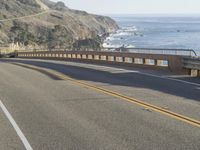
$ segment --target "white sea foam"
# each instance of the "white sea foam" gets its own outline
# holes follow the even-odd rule
[[[104,40],[106,41],[110,41],[115,40],[115,38],[111,36],[108,37]]]
[[[103,46],[105,48],[118,48],[123,46],[124,45],[117,44],[103,43],[102,47]]]
[[[123,31],[118,33],[117,32],[114,36],[113,34],[113,37],[126,36],[133,35],[131,33],[125,32]]]
[[[137,35],[137,33],[135,33],[139,30],[135,27],[137,26],[126,26],[128,27],[123,27],[120,29],[116,31],[116,33],[110,35],[110,37],[117,37],[128,36]]]
[[[134,32],[138,30],[136,26],[129,26],[127,27],[122,27],[121,30],[125,32]]]
[[[126,40],[127,38],[125,37],[132,36],[136,36],[140,34],[136,33],[137,31],[137,30],[136,26],[126,26],[128,27],[123,27],[115,32],[115,33],[110,34],[110,36],[105,39],[103,45],[104,48],[118,48],[123,46],[129,48],[135,47],[135,46],[130,44],[126,44],[127,40]],[[118,44],[115,44],[117,43],[113,41],[118,41]]]
[[[187,49],[187,48],[191,49],[195,49],[200,57],[200,43],[196,42],[200,40],[200,35],[199,37],[200,27],[200,23],[199,18],[185,17],[174,17],[176,18],[168,17],[131,17],[117,17],[116,19],[121,27],[119,30],[109,36],[104,42],[104,46],[111,47],[120,47],[123,45],[126,47],[130,48],[135,46],[136,47],[162,48],[170,48]]]
[[[135,48],[135,46],[133,45],[125,45],[126,48]]]

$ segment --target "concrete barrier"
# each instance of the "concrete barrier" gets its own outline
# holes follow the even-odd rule
[[[78,61],[82,61],[94,63],[102,63],[113,64],[130,66],[134,66],[150,68],[157,69],[168,69],[173,72],[180,73],[187,73],[188,71],[184,67],[182,59],[183,59],[183,56],[173,55],[152,54],[131,53],[123,52],[106,52],[86,51],[42,51],[38,52],[19,52],[17,53],[17,57],[22,58],[33,58],[48,59],[69,60]]]
[[[186,68],[191,76],[196,77],[198,77],[196,76],[200,77],[200,58],[194,57],[184,57],[182,62],[184,67],[185,68]]]

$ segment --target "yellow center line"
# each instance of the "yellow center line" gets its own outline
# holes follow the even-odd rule
[[[58,77],[58,78],[75,83],[88,88],[101,92],[114,97],[130,102],[141,106],[155,111],[168,116],[187,123],[200,128],[200,121],[194,119],[177,113],[164,109],[155,105],[153,105],[149,103],[144,102],[144,101],[133,98],[107,89],[90,84],[67,76],[67,75],[61,73],[53,70],[50,71],[46,69],[38,67],[34,67],[30,65],[26,65],[19,63],[12,63],[12,64],[24,67],[30,69],[42,72],[48,72],[48,73]]]

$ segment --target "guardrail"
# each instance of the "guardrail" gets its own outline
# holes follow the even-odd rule
[[[190,57],[185,57],[184,56],[183,61],[184,68],[190,69],[191,71],[191,75],[194,76],[200,76],[200,58]]]
[[[185,57],[183,59],[183,63],[185,68],[196,69],[200,70],[200,58]]]
[[[121,52],[125,53],[126,52],[131,53],[148,54],[156,54],[167,55],[171,55],[188,56],[197,56],[197,53],[192,49],[167,49],[151,48],[136,48],[132,47],[134,48],[128,47],[130,48],[123,47],[115,48],[109,47],[107,48],[101,48],[101,51],[116,52]],[[70,51],[64,48],[60,49],[62,48],[57,49],[53,48],[55,49],[42,49],[44,50],[38,49],[28,49],[28,50],[26,49],[18,52],[25,52],[29,51],[30,53],[30,51],[34,52],[41,51]],[[95,50],[87,49],[85,50],[83,51],[93,51]]]
[[[162,48],[164,49],[158,48],[133,48],[129,47],[131,48],[119,47],[121,48],[104,48],[104,50],[108,50],[111,51],[109,50],[125,51],[133,53],[137,53],[152,54],[170,55],[174,55],[189,56],[197,56],[197,53],[192,49],[166,49]]]
[[[152,68],[158,68],[169,69],[170,71],[177,72],[185,72],[182,61],[183,56],[173,55],[152,54],[133,53],[127,52],[110,52],[106,51],[102,52],[92,51],[42,51],[38,52],[19,52],[17,53],[17,57],[24,58],[33,58],[48,59],[69,60],[84,61],[93,63],[101,63],[114,64],[132,66],[136,66]]]

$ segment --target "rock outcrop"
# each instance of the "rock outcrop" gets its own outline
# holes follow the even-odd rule
[[[118,26],[115,21],[108,17],[90,14],[84,11],[74,10],[67,7],[65,5],[63,2],[57,2],[57,3],[47,0],[0,0],[0,45],[8,45],[11,43],[17,43],[25,47],[34,48],[47,48],[51,49],[62,48],[68,49],[85,47],[90,48],[99,47],[101,42],[101,36],[114,31],[118,29]]]

